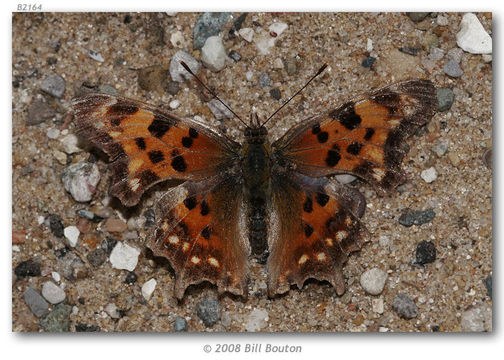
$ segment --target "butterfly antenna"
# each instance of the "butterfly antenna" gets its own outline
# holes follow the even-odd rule
[[[246,122],[242,120],[240,116],[239,116],[226,104],[217,96],[215,92],[208,87],[189,67],[184,61],[180,61],[180,63],[188,73],[190,73],[200,85],[204,88],[227,109],[240,121],[248,128],[249,126]]]
[[[318,76],[328,67],[328,63],[324,63],[321,67],[306,83],[306,84],[293,95],[270,116],[267,118],[265,122],[260,125],[263,126],[281,110],[296,96],[300,93]]]

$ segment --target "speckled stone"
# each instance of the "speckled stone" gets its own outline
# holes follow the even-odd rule
[[[237,62],[241,60],[242,58],[242,57],[239,53],[234,50],[231,50],[228,56],[234,61]]]
[[[133,271],[128,271],[124,281],[126,284],[131,285],[135,283],[137,281],[138,277]]]
[[[434,262],[436,258],[436,249],[434,244],[430,241],[422,241],[417,245],[416,252],[416,263],[422,265]]]
[[[259,85],[263,88],[264,88],[270,85],[271,81],[271,79],[267,73],[264,72],[260,74],[258,78]]]
[[[281,93],[279,89],[278,88],[274,88],[269,91],[271,97],[276,100],[280,100],[281,98]]]
[[[59,238],[63,238],[64,236],[64,226],[63,224],[60,216],[56,214],[50,214],[45,218],[45,223],[50,229],[53,234],[54,235]]]
[[[69,315],[71,314],[72,306],[62,303],[56,306],[45,318],[41,320],[40,325],[48,332],[66,332],[70,331],[70,322]]]
[[[42,275],[41,274],[41,269],[40,264],[32,259],[28,259],[28,260],[22,262],[17,265],[14,270],[15,275],[19,277],[38,276]]]
[[[49,304],[37,291],[30,287],[29,287],[24,295],[24,300],[34,315],[40,318],[46,316],[49,312]]]
[[[176,318],[175,319],[174,326],[174,330],[177,332],[182,332],[187,331],[187,322],[184,318],[178,317]]]
[[[438,90],[437,88],[438,109],[440,112],[449,110],[453,104],[455,95],[454,94],[452,90],[448,88],[439,88]]]
[[[25,119],[25,124],[28,126],[36,125],[44,122],[49,119],[53,118],[56,114],[54,108],[43,100],[41,99],[35,99],[31,104],[28,109],[27,115]]]
[[[256,332],[261,330],[267,326],[268,312],[264,309],[253,309],[249,315],[248,316],[245,322],[245,327],[248,332]]]
[[[48,281],[43,284],[42,289],[42,296],[48,301],[52,304],[56,304],[60,303],[65,300],[66,296],[65,291],[51,281]]]
[[[419,22],[425,19],[430,13],[428,12],[408,12],[407,15],[413,22]]]
[[[231,14],[226,12],[208,12],[201,15],[195,25],[193,33],[193,49],[196,50],[201,49],[204,45],[207,39],[212,36],[218,35],[222,28],[229,18]]]
[[[387,273],[377,268],[374,268],[367,270],[361,275],[360,280],[361,285],[367,293],[373,295],[377,295],[381,294],[386,283],[387,279]]]
[[[97,165],[93,163],[83,162],[79,162],[74,164],[73,164],[66,168],[62,175],[62,180],[65,190],[71,194],[75,201],[80,202],[89,202],[96,191],[97,186],[101,176]]]
[[[107,258],[107,254],[105,250],[101,248],[97,248],[91,252],[87,255],[87,258],[91,265],[95,267],[99,267],[101,265],[105,262]]]
[[[409,227],[413,225],[421,225],[430,222],[435,216],[435,212],[431,208],[426,210],[421,210],[409,211],[404,213],[400,216],[398,220],[400,224],[404,226]]]
[[[43,80],[40,87],[41,90],[55,97],[60,98],[62,97],[65,91],[65,81],[61,76],[55,74],[51,75],[50,75]]]
[[[198,316],[203,322],[207,327],[212,327],[217,323],[220,318],[220,305],[218,299],[206,297],[198,303],[196,311]]]
[[[371,57],[367,57],[362,61],[361,65],[365,68],[369,68],[376,62],[376,58],[369,56]]]
[[[417,307],[415,303],[412,299],[407,296],[403,294],[398,294],[395,298],[392,304],[392,309],[402,317],[406,319],[410,319],[414,318],[418,315],[418,311]]]
[[[463,72],[459,65],[456,61],[452,60],[450,60],[444,65],[443,69],[445,73],[449,76],[456,78],[462,76]]]

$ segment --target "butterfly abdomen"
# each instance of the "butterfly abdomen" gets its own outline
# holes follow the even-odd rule
[[[270,154],[264,133],[259,133],[259,128],[257,133],[247,134],[246,131],[247,143],[244,149],[242,168],[244,174],[245,184],[245,190],[247,195],[248,207],[248,219],[249,241],[252,255],[265,262],[268,253],[266,212],[269,187],[271,163]]]

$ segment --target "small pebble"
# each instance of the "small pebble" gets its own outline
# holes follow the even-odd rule
[[[358,177],[348,174],[341,174],[335,176],[336,180],[342,184],[349,184],[356,180],[357,178]]]
[[[437,174],[438,176],[436,169],[433,167],[430,168],[425,170],[424,169],[421,173],[421,178],[427,183],[431,183],[437,179]]]
[[[254,73],[253,71],[247,71],[245,74],[245,76],[247,80],[247,81],[251,81],[253,77]]]
[[[103,241],[101,245],[101,248],[106,251],[107,254],[110,255],[112,251],[115,247],[117,243],[117,240],[109,236],[107,236]]]
[[[243,28],[239,30],[238,33],[243,39],[250,43],[251,42],[252,42],[254,35],[254,30],[251,28]]]
[[[260,74],[258,78],[259,85],[263,88],[264,88],[270,85],[271,81],[271,79],[267,73],[265,72],[264,72]]]
[[[112,251],[109,258],[113,268],[126,270],[133,271],[137,265],[140,252],[135,248],[121,242],[118,242]]]
[[[462,76],[463,72],[459,65],[456,61],[452,60],[450,60],[444,65],[443,69],[444,71],[448,76],[456,78]]]
[[[184,43],[184,37],[182,32],[181,31],[177,31],[173,33],[172,34],[170,38],[170,42],[173,46],[174,47],[183,47]]]
[[[366,50],[369,54],[370,53],[373,51],[373,44],[372,40],[368,38],[367,41],[366,46]]]
[[[34,315],[40,318],[46,316],[49,312],[49,304],[37,291],[30,287],[29,287],[24,294],[24,300]]]
[[[63,303],[59,303],[44,319],[41,320],[40,325],[48,332],[70,332],[70,321],[69,317],[72,310],[71,306]]]
[[[456,47],[451,49],[447,52],[447,58],[453,60],[458,63],[459,63],[459,65],[462,60],[463,54],[463,50],[459,48]]]
[[[398,294],[395,298],[392,304],[392,309],[402,317],[406,319],[410,319],[415,318],[418,314],[418,310],[416,305],[414,301],[407,296],[403,294]]]
[[[133,271],[128,271],[124,281],[126,284],[131,285],[135,283],[137,281],[138,277]]]
[[[451,164],[456,167],[460,164],[460,159],[456,152],[451,152],[447,154],[447,156]]]
[[[426,51],[430,53],[431,48],[435,47],[439,47],[440,43],[438,36],[434,34],[430,33],[426,33],[421,39],[421,43],[423,47]]]
[[[60,134],[60,130],[56,128],[48,128],[46,132],[46,136],[51,139],[56,139],[58,138]]]
[[[285,69],[286,71],[289,76],[292,76],[296,74],[298,69],[297,68],[297,62],[295,58],[288,58],[284,60]]]
[[[174,100],[169,103],[169,107],[172,109],[175,109],[179,107],[181,103],[180,100],[176,99]]]
[[[65,190],[71,194],[75,201],[82,202],[90,201],[96,190],[97,185],[100,179],[100,173],[98,167],[95,163],[81,162],[73,164],[66,168],[62,175],[62,180]]]
[[[57,114],[54,108],[43,100],[41,99],[35,99],[30,105],[28,109],[27,115],[25,119],[25,124],[28,126],[36,125],[44,122],[49,119],[53,118]]]
[[[486,63],[488,63],[492,62],[492,55],[490,54],[483,54],[482,56],[482,60]]]
[[[430,49],[429,58],[430,60],[435,61],[441,60],[444,56],[444,51],[441,49],[437,47],[433,47]]]
[[[438,109],[440,112],[449,110],[453,104],[455,95],[454,94],[452,90],[448,88],[439,88],[438,90],[437,88]]]
[[[103,62],[105,61],[101,53],[95,51],[90,49],[87,54],[90,58],[98,62]]]
[[[20,263],[15,267],[14,272],[17,277],[29,277],[40,276],[41,274],[41,269],[40,264],[32,259],[27,260]]]
[[[248,316],[245,322],[245,327],[246,331],[251,332],[256,332],[261,330],[267,326],[268,314],[267,310],[261,309],[257,309],[257,308],[252,310],[250,314]]]
[[[95,214],[91,211],[84,209],[80,209],[76,211],[77,215],[85,219],[93,221],[94,217],[95,219]]]
[[[492,39],[486,31],[475,14],[471,13],[466,13],[463,17],[460,26],[460,31],[456,34],[457,45],[465,51],[475,54],[492,54]]]
[[[429,12],[408,12],[407,15],[413,22],[419,22],[425,19],[429,14]]]
[[[187,331],[187,322],[184,318],[178,317],[176,318],[175,319],[174,326],[174,330],[177,332],[182,332]]]
[[[171,95],[176,95],[180,90],[180,86],[177,82],[173,81],[167,81],[164,87],[165,90]]]
[[[483,155],[483,160],[487,168],[492,169],[492,149],[490,148],[485,151]]]
[[[149,301],[154,291],[157,284],[157,281],[153,278],[143,284],[141,289],[142,295],[143,296],[145,300]]]
[[[119,95],[119,93],[114,87],[110,85],[105,84],[103,85],[99,85],[98,87],[98,91],[101,92],[110,94],[115,95]]]
[[[436,21],[437,25],[442,26],[447,26],[449,23],[447,18],[442,15],[437,15]]]
[[[217,99],[213,99],[206,103],[206,104],[214,116],[217,120],[221,120],[226,118],[230,119],[234,117],[233,113],[228,109],[219,101]]]
[[[377,295],[381,294],[386,283],[387,277],[387,273],[377,268],[373,268],[365,271],[360,278],[360,284],[368,294],[373,295]]]
[[[408,227],[415,225],[421,225],[430,222],[435,216],[435,212],[431,209],[420,211],[409,211],[404,213],[399,217],[398,222],[402,225]]]
[[[416,252],[416,263],[422,265],[434,262],[436,258],[436,249],[434,244],[430,241],[422,241],[417,245]]]
[[[415,56],[419,53],[417,52],[421,49],[414,47],[400,47],[398,50],[402,52],[410,55]]]
[[[276,58],[273,62],[273,68],[276,69],[283,69],[284,67],[284,66],[283,62],[281,58]]]
[[[179,50],[173,56],[171,60],[169,69],[170,75],[173,81],[177,82],[181,82],[192,79],[192,75],[188,73],[180,63],[180,61],[184,61],[191,70],[196,74],[197,74],[201,66],[201,64],[192,56],[185,51]]]
[[[449,145],[449,141],[448,140],[445,140],[441,141],[432,148],[432,151],[436,153],[438,157],[441,157],[445,155],[448,149]]]
[[[226,51],[221,38],[218,36],[210,36],[206,41],[201,51],[201,60],[205,66],[214,72],[220,71],[225,68],[227,58]]]
[[[64,237],[64,227],[60,216],[56,214],[49,214],[46,218],[44,222],[45,222],[46,226],[48,226],[53,234],[57,237],[62,238]]]
[[[127,223],[120,219],[116,218],[110,218],[105,222],[105,227],[108,232],[115,232],[119,233],[123,232],[127,230]]]
[[[62,289],[51,281],[48,281],[43,284],[42,289],[42,295],[46,300],[52,304],[57,304],[65,300],[66,296],[66,295],[63,289]]]
[[[278,88],[274,88],[269,91],[271,97],[276,100],[280,100],[281,98],[281,93],[279,89]]]
[[[221,323],[225,328],[229,328],[231,324],[232,320],[231,317],[228,312],[225,312],[221,314]]]
[[[239,53],[234,50],[231,50],[229,54],[228,55],[233,61],[237,62],[241,60],[242,58],[242,57]]]
[[[157,65],[153,65],[142,68],[137,71],[137,81],[140,88],[146,91],[155,91],[161,88],[166,81],[168,77],[168,71],[165,66]]]
[[[95,267],[99,267],[101,265],[105,262],[107,258],[107,254],[105,250],[101,248],[97,248],[88,254],[87,257],[89,263]]]
[[[274,33],[278,36],[277,37],[281,35],[288,27],[289,26],[285,23],[279,22],[275,22],[269,26],[269,31]]]
[[[110,303],[106,305],[104,309],[107,314],[112,318],[115,319],[119,319],[121,316],[121,314],[119,310],[115,304],[114,303]]]
[[[203,13],[197,21],[194,28],[193,35],[193,49],[197,50],[202,48],[209,37],[218,35],[222,28],[229,18],[231,14],[227,12],[207,12]]]
[[[372,308],[373,312],[375,312],[379,314],[382,314],[384,311],[384,302],[382,298],[380,297],[381,298],[373,299],[372,300]]]
[[[12,244],[16,244],[16,245],[20,244],[24,244],[26,241],[26,231],[22,230],[24,231],[12,231]]]
[[[65,81],[61,76],[54,74],[50,75],[43,80],[40,87],[42,91],[43,91],[54,97],[61,98],[63,95],[65,91]]]
[[[361,65],[366,68],[369,68],[375,63],[376,59],[376,58],[369,56],[371,57],[367,57],[362,61]]]
[[[101,330],[100,327],[96,326],[97,325],[87,324],[77,323],[75,326],[75,331],[78,332],[98,332]]]
[[[74,134],[68,134],[61,138],[60,141],[62,143],[64,152],[68,154],[70,154],[77,153],[82,151],[82,149],[78,147],[78,143],[79,141],[78,137]]]
[[[79,237],[80,233],[79,229],[75,226],[69,226],[65,228],[64,229],[64,235],[68,242],[71,247],[75,247],[77,244]]]
[[[220,305],[218,299],[206,297],[198,303],[196,311],[198,316],[203,322],[207,327],[211,327],[215,325],[220,318]]]
[[[487,294],[492,300],[492,277],[490,276],[486,278],[485,277],[484,282],[485,286],[487,290]]]
[[[61,278],[61,277],[58,272],[52,271],[51,274],[52,278],[57,282],[60,282]]]
[[[476,307],[472,307],[462,313],[461,321],[461,325],[462,331],[467,332],[477,332],[492,331],[492,310],[491,306],[486,306],[482,304]]]

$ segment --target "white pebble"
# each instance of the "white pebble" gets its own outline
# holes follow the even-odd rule
[[[98,167],[95,163],[79,162],[68,166],[63,173],[62,180],[64,187],[72,196],[77,202],[86,202],[91,200],[92,196],[96,192],[96,187],[100,179],[100,173]]]
[[[490,54],[486,54],[482,55],[482,58],[485,63],[493,62],[492,61],[492,55]]]
[[[441,26],[445,26],[448,25],[448,19],[442,15],[438,15],[436,19],[437,24]]]
[[[377,268],[373,268],[366,271],[361,275],[360,282],[361,285],[368,294],[373,295],[378,295],[382,292],[386,282],[387,278],[387,273]]]
[[[171,60],[169,70],[172,80],[178,82],[182,82],[187,79],[188,80],[192,79],[192,74],[188,73],[180,63],[180,61],[184,61],[188,66],[194,73],[198,73],[200,67],[200,63],[192,56],[185,51],[179,50],[173,56]]]
[[[141,289],[142,295],[147,301],[149,301],[154,291],[157,284],[157,281],[153,278],[143,284]]]
[[[239,35],[248,42],[250,43],[253,39],[254,34],[254,30],[251,28],[243,28],[238,31],[238,33]]]
[[[276,69],[283,69],[284,67],[284,66],[283,62],[281,58],[276,58],[273,63],[273,67]]]
[[[78,137],[74,134],[69,134],[60,139],[60,140],[63,146],[64,150],[65,153],[70,154],[77,153],[83,151],[77,146],[79,139],[78,141]]]
[[[88,56],[94,60],[100,62],[104,62],[104,58],[103,57],[100,53],[90,49],[88,52]]]
[[[368,38],[367,40],[366,47],[366,51],[369,53],[371,53],[373,49],[373,44],[372,40]]]
[[[433,167],[430,168],[425,170],[421,172],[421,177],[425,182],[430,183],[431,183],[437,179],[437,174],[438,176],[436,169]]]
[[[268,319],[268,313],[266,310],[262,309],[254,309],[249,315],[246,321],[245,326],[246,330],[249,332],[254,332],[259,331],[265,327],[266,327]]]
[[[342,184],[348,184],[356,180],[358,178],[354,176],[349,174],[341,174],[335,176],[336,180]]]
[[[48,130],[47,128],[46,136],[51,139],[56,139],[58,138],[60,134],[60,130],[56,128],[49,128]]]
[[[40,225],[44,223],[45,219],[45,217],[41,215],[40,214],[37,218],[37,222],[39,226]]]
[[[53,272],[55,271],[51,272],[51,275],[53,279],[57,282],[60,282],[61,278],[60,274],[57,272]]]
[[[245,76],[247,80],[247,81],[251,81],[253,77],[254,73],[253,71],[247,71],[245,74]]]
[[[181,103],[180,100],[176,99],[172,101],[169,104],[169,105],[171,109],[175,109],[179,107],[180,103]]]
[[[382,314],[384,311],[384,302],[382,298],[380,297],[381,298],[373,299],[372,300],[372,307],[373,311],[379,314]]]
[[[67,155],[63,152],[60,151],[56,149],[53,151],[53,155],[56,159],[61,165],[66,165],[67,163]]]
[[[457,45],[465,51],[475,54],[488,54],[492,53],[492,39],[488,33],[486,32],[476,15],[472,13],[466,13],[462,19],[460,26],[460,31],[456,34]]]
[[[43,284],[41,294],[42,292],[42,295],[46,300],[52,304],[57,304],[65,300],[66,296],[65,292],[58,286],[51,281],[48,281]]]
[[[183,47],[184,43],[184,39],[183,34],[181,31],[176,31],[171,35],[170,40],[171,44],[175,47]]]
[[[120,314],[117,307],[114,303],[110,303],[108,304],[107,304],[104,310],[110,317],[116,319],[120,318]]]
[[[269,27],[269,31],[277,34],[277,36],[280,36],[288,27],[287,23],[277,22],[272,24]]]
[[[218,36],[210,36],[206,41],[201,51],[201,60],[205,66],[214,72],[221,71],[225,66],[227,57],[225,48],[222,42],[222,39]]]
[[[71,247],[75,247],[77,244],[80,233],[79,229],[75,226],[69,226],[65,228],[64,229],[64,235],[68,242]]]
[[[140,252],[135,248],[123,243],[120,240],[116,245],[112,251],[109,259],[111,263],[113,268],[126,270],[133,271],[137,265]]]

